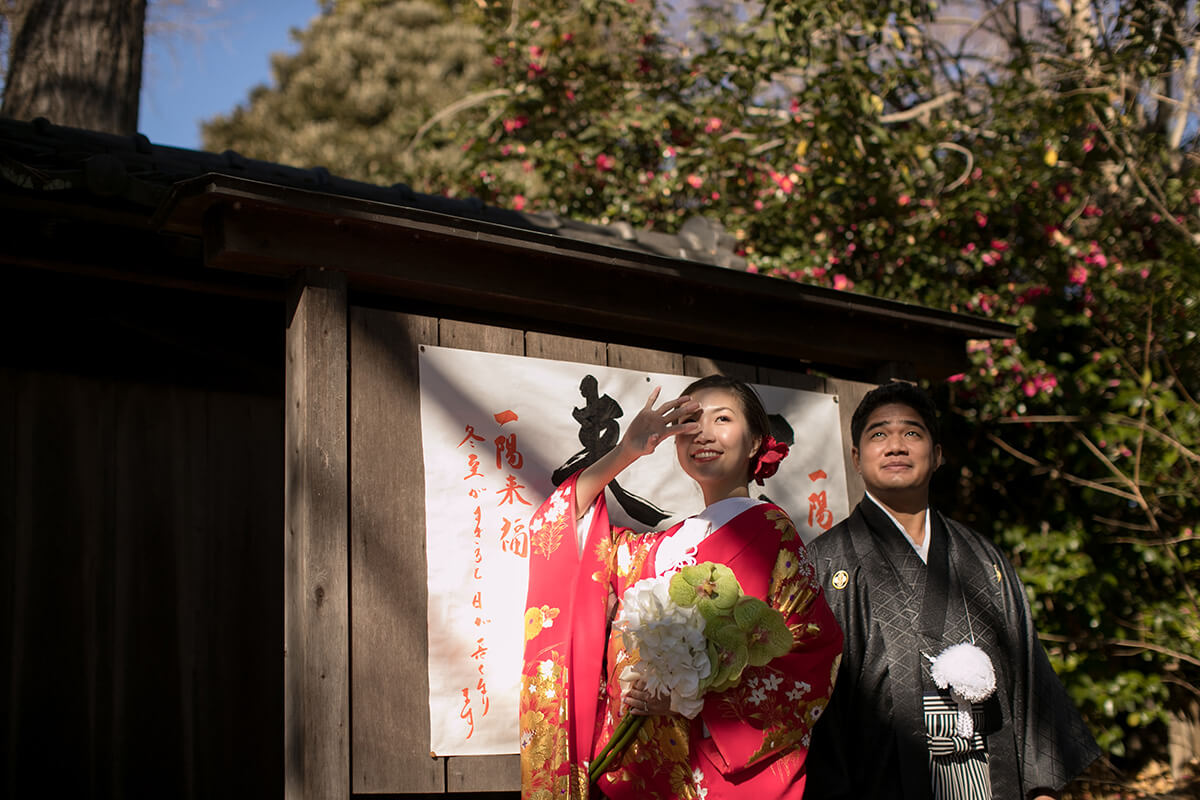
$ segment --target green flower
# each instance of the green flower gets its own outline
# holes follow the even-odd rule
[[[705,635],[709,642],[708,653],[712,668],[704,690],[717,692],[722,691],[736,684],[748,663],[749,655],[749,648],[746,634],[730,616],[719,616],[707,621]]]
[[[734,606],[732,615],[736,624],[746,637],[749,665],[762,666],[768,663],[774,658],[786,654],[792,647],[793,637],[782,615],[763,601],[754,597],[743,597]]]
[[[697,565],[684,567],[670,580],[670,599],[680,606],[687,607],[695,606],[708,621],[731,610],[742,595],[742,590],[732,570],[723,565],[707,562]]]

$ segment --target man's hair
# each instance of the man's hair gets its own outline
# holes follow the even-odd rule
[[[924,390],[913,384],[896,381],[879,386],[865,395],[852,416],[851,431],[854,447],[858,447],[868,419],[875,410],[885,405],[896,403],[906,405],[914,409],[921,418],[929,432],[933,446],[940,443],[940,436],[936,406],[931,398]]]
[[[704,389],[723,389],[732,392],[740,401],[751,435],[765,442],[766,438],[771,435],[771,427],[769,418],[760,398],[752,387],[740,380],[729,376],[715,374],[698,379],[685,388],[681,395],[689,395]]]

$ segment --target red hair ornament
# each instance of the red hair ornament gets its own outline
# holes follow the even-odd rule
[[[764,485],[765,479],[769,478],[777,472],[780,462],[788,455],[789,449],[787,444],[778,441],[772,436],[768,435],[764,441],[757,457],[751,478],[760,486]]]

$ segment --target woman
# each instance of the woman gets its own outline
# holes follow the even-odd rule
[[[654,408],[659,392],[656,388],[614,449],[560,486],[531,519],[531,561],[520,719],[523,798],[585,798],[597,789],[610,798],[801,798],[805,760],[811,727],[828,701],[842,640],[800,539],[786,514],[775,505],[750,499],[747,483],[771,475],[786,449],[770,438],[768,418],[756,394],[744,383],[721,375],[695,381],[679,398]],[[732,568],[746,594],[762,598],[778,608],[792,598],[786,620],[794,636],[793,650],[762,667],[748,667],[736,687],[704,697],[702,711],[692,721],[669,711],[667,699],[652,697],[640,683],[623,692],[618,676],[628,660],[620,635],[610,628],[625,589],[642,578],[671,574],[683,565],[710,561]],[[643,534],[610,527],[602,489],[627,466],[674,437],[679,463],[703,491],[706,510],[666,531]],[[622,716],[628,713],[649,717],[637,737],[593,787],[588,787],[587,766],[608,741]]]

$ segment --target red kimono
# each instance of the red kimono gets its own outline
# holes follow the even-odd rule
[[[841,652],[842,638],[801,541],[786,512],[766,502],[747,509],[707,536],[695,549],[695,562],[718,562],[732,568],[745,594],[760,597],[782,611],[794,637],[793,650],[762,667],[748,667],[737,685],[723,692],[705,694],[703,710],[693,721],[676,714],[648,718],[635,740],[597,783],[607,798],[678,798],[706,800],[725,798],[801,798],[811,729],[828,701]],[[599,497],[581,556],[578,552],[571,478],[551,495],[530,521],[531,554],[520,709],[520,729],[523,799],[588,798],[587,766],[606,743],[624,711],[618,677],[627,660],[620,634],[608,629],[625,589],[642,578],[655,576],[655,557],[659,544],[681,527],[644,534],[610,526],[603,496]]]

